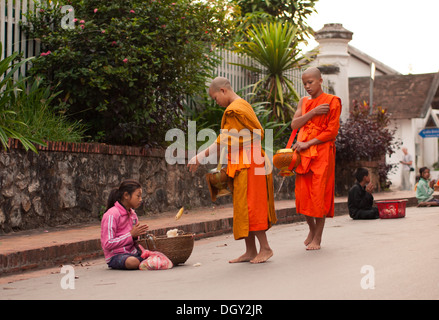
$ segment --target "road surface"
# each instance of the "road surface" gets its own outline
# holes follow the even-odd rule
[[[0,299],[124,299],[167,300],[252,300],[333,299],[439,299],[439,208],[407,208],[406,218],[362,221],[352,221],[348,215],[327,219],[323,237],[322,248],[318,251],[306,251],[303,242],[307,234],[307,226],[304,222],[275,226],[267,232],[269,241],[275,255],[265,264],[254,265],[249,263],[229,264],[229,260],[243,254],[244,242],[234,240],[232,234],[196,241],[193,253],[186,263],[170,270],[154,271],[121,271],[108,269],[102,258],[78,265],[46,270],[0,278]]]

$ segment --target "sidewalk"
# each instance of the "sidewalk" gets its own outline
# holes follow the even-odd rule
[[[0,276],[8,274],[43,268],[55,267],[64,264],[79,263],[84,260],[103,256],[100,240],[100,223],[82,225],[57,227],[44,230],[23,231],[0,236]],[[149,227],[148,233],[156,235],[164,235],[170,229],[177,228],[186,232],[195,233],[195,239],[210,237],[232,232],[233,218],[233,210],[232,205],[218,206],[213,205],[210,207],[187,210],[179,220],[174,220],[178,210],[174,212],[165,212],[149,217],[139,217],[140,223],[147,223]],[[277,224],[293,223],[304,220],[302,215],[296,214],[294,200],[275,201],[276,212],[278,220]],[[409,199],[407,206],[416,206],[417,202],[413,191],[392,191],[373,194],[375,200],[396,199]],[[335,197],[335,215],[347,214],[347,197]]]

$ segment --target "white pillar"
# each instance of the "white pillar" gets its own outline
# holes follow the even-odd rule
[[[323,69],[327,68],[331,73],[324,73],[324,77],[329,81],[334,90],[336,95],[341,98],[343,107],[342,109],[341,120],[346,120],[349,116],[349,108],[350,102],[349,95],[348,72],[349,63],[348,44],[352,39],[353,32],[346,29],[341,24],[335,23],[328,24],[325,24],[323,28],[315,33],[315,38],[319,45],[319,52],[316,59],[312,64]]]

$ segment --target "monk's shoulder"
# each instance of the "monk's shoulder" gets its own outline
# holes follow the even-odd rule
[[[250,104],[245,100],[243,99],[238,99],[234,101],[226,108],[225,112],[230,115],[230,114],[243,115],[250,113],[254,113],[254,111]]]
[[[337,103],[341,105],[341,99],[337,96],[332,94],[324,93],[325,97],[325,100],[329,101],[331,103]]]

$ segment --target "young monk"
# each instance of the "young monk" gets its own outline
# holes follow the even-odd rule
[[[264,158],[265,154],[260,145],[264,132],[260,123],[250,104],[235,93],[228,79],[221,77],[217,77],[211,83],[209,90],[209,95],[220,106],[226,108],[221,121],[221,133],[216,140],[210,147],[199,153],[189,161],[188,167],[191,172],[195,172],[202,161],[215,152],[219,155],[221,147],[228,146],[228,156],[227,175],[233,179],[233,231],[235,239],[245,239],[246,250],[244,254],[228,262],[233,263],[243,262],[260,263],[265,262],[274,254],[267,240],[266,232],[276,221],[272,174],[266,174]],[[258,253],[255,239],[259,241],[260,249]],[[252,131],[257,128],[260,131]]]
[[[307,250],[317,250],[321,248],[321,241],[326,217],[333,217],[334,213],[335,165],[335,140],[338,133],[341,110],[341,100],[336,96],[324,93],[321,86],[323,81],[319,69],[313,67],[306,70],[302,76],[303,85],[310,96],[302,98],[299,102],[298,107],[291,124],[292,130],[300,128],[296,144],[292,147],[300,153],[301,162],[296,169],[295,191],[296,199],[296,212],[305,215],[309,230],[309,234],[304,242]]]

